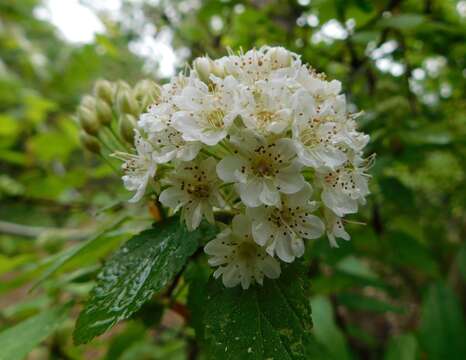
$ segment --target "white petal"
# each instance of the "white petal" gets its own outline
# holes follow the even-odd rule
[[[287,169],[279,172],[276,177],[276,182],[279,187],[281,192],[287,194],[292,194],[297,192],[302,189],[305,184],[304,178],[300,172],[296,172],[291,169]]]
[[[294,261],[295,257],[291,248],[289,240],[285,237],[281,235],[279,235],[275,246],[275,252],[280,259],[285,262],[290,263]]]
[[[281,272],[280,266],[279,262],[275,259],[271,257],[267,257],[263,260],[261,264],[261,268],[264,273],[268,278],[275,279],[279,277]]]
[[[179,189],[174,187],[170,187],[166,189],[160,194],[159,200],[162,204],[168,207],[170,207],[174,209],[188,201],[188,197],[186,193],[183,192]]]
[[[184,161],[190,161],[194,159],[197,155],[201,149],[202,145],[200,142],[188,142],[178,151],[177,158]]]
[[[232,229],[235,234],[241,237],[245,237],[245,235],[248,235],[251,231],[251,224],[249,220],[245,215],[239,214],[234,217],[232,221]]]
[[[200,201],[194,208],[192,212],[191,213],[191,218],[188,226],[189,230],[193,230],[197,228],[199,225],[202,219],[203,212],[202,209],[202,204]]]
[[[252,233],[254,240],[258,245],[263,246],[272,238],[271,236],[274,230],[270,224],[266,221],[254,221],[252,224]]]
[[[291,239],[291,246],[292,252],[296,257],[300,257],[304,254],[305,250],[305,248],[304,243],[302,239],[297,237],[295,237]]]
[[[325,226],[321,219],[318,217],[314,215],[309,215],[305,217],[305,222],[299,225],[299,229],[302,233],[301,235],[306,238],[309,239],[314,239],[319,238],[323,234],[325,230]]]
[[[262,189],[259,196],[260,201],[265,204],[270,206],[274,206],[278,205],[280,201],[280,197],[279,193],[274,184],[270,181],[264,181],[262,184]]]
[[[344,194],[338,193],[325,188],[321,195],[323,203],[329,208],[338,216],[342,217],[346,214],[354,213],[357,212],[357,201],[350,198]]]
[[[255,207],[260,206],[261,202],[259,198],[260,192],[261,194],[262,183],[255,179],[254,179],[249,182],[245,184],[236,184],[237,191],[240,195],[241,199],[246,206],[251,207]]]
[[[219,142],[224,138],[226,137],[227,133],[227,131],[222,129],[223,130],[212,130],[201,132],[199,135],[199,140],[206,144],[210,146],[216,145]]]
[[[242,278],[237,275],[239,275],[233,263],[230,263],[225,269],[223,273],[223,277],[222,279],[225,286],[225,287],[230,288],[235,286],[238,285],[241,279]]]
[[[310,184],[309,183],[305,183],[301,190],[295,193],[287,195],[286,198],[287,204],[292,207],[303,206],[304,206],[308,207],[310,198],[311,198],[312,194],[312,188]]]
[[[234,182],[237,180],[237,176],[234,174],[238,171],[240,171],[241,167],[244,166],[244,160],[237,156],[231,155],[221,160],[217,165],[217,173],[220,179],[226,182]]]

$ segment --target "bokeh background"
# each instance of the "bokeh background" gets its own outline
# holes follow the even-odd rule
[[[0,331],[69,299],[83,300],[89,291],[100,262],[124,240],[151,221],[155,211],[152,205],[127,205],[129,194],[124,191],[118,176],[103,160],[83,150],[78,139],[79,129],[73,115],[83,94],[90,93],[96,79],[123,80],[133,85],[144,77],[163,83],[196,56],[207,54],[215,58],[226,54],[226,48],[245,49],[266,44],[284,46],[302,55],[303,61],[341,81],[353,111],[365,110],[359,126],[372,137],[367,154],[377,153],[377,161],[371,171],[371,197],[360,213],[350,218],[347,226],[353,240],[331,250],[325,238],[312,242],[309,273],[315,337],[334,359],[466,359],[466,181],[466,1],[450,0],[255,0],[247,1],[225,0],[142,1],[106,0],[0,0]],[[57,331],[30,354],[29,359],[200,359],[192,329],[176,311],[161,311],[160,299],[155,299],[134,318],[87,346],[74,347],[70,338],[75,312],[60,324]],[[71,261],[61,261],[88,238],[110,226],[100,240]],[[32,285],[56,264],[60,264],[40,287],[30,291]],[[116,230],[110,225],[120,215],[133,219]]]

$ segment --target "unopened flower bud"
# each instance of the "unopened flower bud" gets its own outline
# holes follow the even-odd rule
[[[136,125],[136,118],[130,114],[121,114],[119,118],[119,131],[124,140],[130,143],[133,143],[134,139],[134,129]]]
[[[212,73],[216,76],[220,78],[224,78],[226,74],[225,69],[223,65],[217,62],[212,62]]]
[[[80,140],[84,148],[93,153],[98,154],[100,153],[100,149],[101,149],[99,141],[95,137],[90,135],[85,132],[82,131],[80,134]]]
[[[81,126],[84,130],[84,131],[90,135],[97,135],[98,131],[99,131],[100,125],[96,112],[84,106],[80,106],[78,109],[78,115]]]
[[[84,107],[94,112],[96,104],[96,100],[93,96],[87,95],[85,95],[81,100],[80,106],[83,107]]]
[[[210,74],[212,73],[213,67],[212,60],[207,57],[200,57],[196,59],[195,59],[193,63],[194,70],[195,70],[199,77],[204,83],[208,83],[210,78]]]
[[[139,81],[136,85],[134,89],[134,93],[137,99],[140,100],[148,96],[154,101],[156,101],[160,96],[161,92],[160,88],[156,83],[151,80],[144,79],[144,80]]]
[[[99,120],[101,124],[105,126],[110,125],[113,118],[112,110],[108,103],[103,100],[99,98],[96,102],[96,112]]]
[[[292,61],[292,56],[290,52],[284,48],[282,47],[275,47],[271,49],[270,49],[267,54],[269,56],[272,63],[272,68],[281,68],[286,67],[290,65]]]
[[[132,94],[131,91],[124,90],[120,90],[119,92],[118,90],[117,101],[117,107],[120,113],[136,115],[136,116],[139,115],[139,108],[137,102],[135,98]]]
[[[115,86],[110,82],[106,80],[98,80],[95,84],[94,88],[94,92],[96,96],[104,101],[108,104],[112,103],[115,91]]]

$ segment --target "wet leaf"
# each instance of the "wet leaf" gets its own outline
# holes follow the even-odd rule
[[[313,358],[313,351],[317,351],[322,359],[326,351],[314,340],[311,334],[312,321],[311,316],[311,310],[304,285],[300,278],[301,274],[296,271],[296,267],[290,267],[276,280],[265,280],[263,286],[254,286],[246,291],[239,287],[228,289],[218,280],[211,280],[207,287],[204,304],[206,309],[203,320],[204,330],[204,337],[209,358],[214,359],[265,359],[269,358],[278,359],[308,359]]]
[[[116,323],[129,317],[136,311],[156,292],[164,288],[170,281],[174,275],[180,271],[185,264],[189,256],[195,252],[201,240],[209,238],[215,233],[215,228],[209,225],[204,225],[192,232],[188,232],[184,225],[181,225],[178,218],[172,218],[160,224],[137,235],[124,244],[116,254],[106,263],[98,276],[98,282],[91,295],[84,309],[79,316],[74,334],[74,339],[77,344],[86,343],[110,328]]]

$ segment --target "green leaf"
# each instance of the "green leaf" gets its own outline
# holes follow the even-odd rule
[[[431,285],[427,294],[423,300],[421,315],[421,323],[419,331],[419,338],[422,348],[427,354],[428,360],[439,360],[450,359],[448,360],[464,359],[466,352],[466,326],[464,320],[464,316],[459,302],[452,290],[443,284],[439,283]]]
[[[166,221],[137,235],[124,244],[116,254],[106,263],[98,276],[98,282],[91,295],[84,309],[79,316],[74,334],[74,339],[77,344],[85,343],[104,332],[116,323],[129,317],[136,311],[156,292],[161,290],[169,283],[173,276],[181,270],[189,257],[196,251],[201,240],[211,238],[216,230],[213,226],[204,225],[192,232],[188,231],[177,218],[171,218]]]
[[[404,334],[393,338],[390,340],[383,360],[417,360],[417,352],[418,346],[416,338],[413,334]]]
[[[313,332],[317,340],[324,345],[335,358],[343,360],[351,358],[346,340],[344,336],[336,324],[334,318],[334,314],[332,306],[327,297],[319,296],[311,299],[311,304],[313,316],[313,324],[314,322]]]
[[[204,304],[204,335],[207,353],[211,359],[265,359],[269,358],[278,359],[308,359],[313,358],[312,351],[325,353],[324,349],[317,350],[319,344],[312,338],[311,331],[312,324],[311,317],[311,308],[300,276],[295,267],[290,267],[276,280],[265,279],[263,286],[254,286],[246,291],[239,287],[228,289],[218,280],[211,280],[207,287]]]
[[[56,328],[65,320],[69,305],[64,305],[45,311],[22,322],[0,333],[0,360],[21,360],[31,351],[44,340],[53,333]]]

